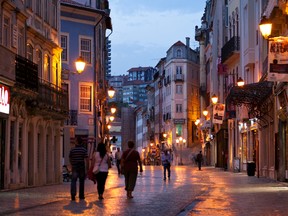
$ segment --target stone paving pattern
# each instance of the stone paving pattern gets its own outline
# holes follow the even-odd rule
[[[60,185],[54,185],[16,190],[0,191],[0,215],[13,215],[17,216],[26,215],[57,216],[68,215],[131,216],[180,216],[207,215],[236,216],[240,215],[263,216],[280,216],[288,215],[288,183],[278,182],[264,178],[258,178],[255,176],[249,176],[245,173],[236,173],[224,171],[220,169],[212,167],[203,167],[203,171],[198,171],[196,167],[190,166],[173,166],[171,180],[163,181],[162,166],[146,166],[142,175],[138,177],[133,199],[127,199],[124,187],[124,176],[118,176],[115,166],[109,172],[103,200],[99,201],[96,187],[90,180],[86,180],[85,195],[86,199],[73,201],[70,200],[70,182],[65,182]]]

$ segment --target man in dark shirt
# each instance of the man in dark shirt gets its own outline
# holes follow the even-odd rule
[[[77,179],[79,178],[79,198],[81,199],[85,199],[84,192],[84,184],[86,172],[86,168],[88,168],[88,154],[86,149],[83,145],[82,139],[81,138],[77,138],[76,140],[75,147],[70,150],[69,157],[70,163],[72,167],[72,173],[71,190],[70,190],[72,202],[73,200],[74,202],[77,191],[76,188]]]

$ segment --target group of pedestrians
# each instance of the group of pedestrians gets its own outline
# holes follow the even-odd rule
[[[103,195],[105,190],[105,186],[108,175],[109,169],[112,167],[110,157],[109,157],[105,143],[98,143],[96,151],[92,155],[90,166],[89,163],[88,154],[86,149],[83,145],[81,138],[76,140],[75,148],[72,148],[69,155],[70,163],[72,167],[72,176],[70,194],[71,192],[71,200],[74,201],[77,193],[76,183],[79,178],[79,199],[85,199],[84,192],[84,184],[87,172],[91,170],[92,179],[97,186],[98,198],[100,200],[104,199]],[[143,170],[141,159],[139,152],[135,148],[135,143],[132,141],[127,141],[128,149],[122,153],[118,147],[115,155],[116,163],[118,174],[119,175],[123,174],[125,179],[125,189],[127,193],[127,198],[129,199],[133,198],[132,193],[135,187],[137,179],[138,173],[138,169],[142,174]],[[171,169],[172,157],[171,152],[165,149],[162,154],[161,158],[163,169],[163,180],[166,181],[166,179],[170,180],[171,174]],[[203,159],[201,150],[196,157],[196,161],[198,165],[198,169],[201,170],[201,166]]]
[[[88,154],[86,149],[83,144],[81,138],[78,138],[75,143],[75,147],[71,149],[69,155],[70,163],[72,167],[72,176],[70,194],[71,192],[71,200],[74,201],[77,194],[77,181],[79,178],[79,199],[85,199],[84,190],[86,174],[90,171],[92,172],[93,179],[97,185],[98,199],[103,200],[104,199],[103,195],[105,190],[105,186],[109,170],[112,167],[110,158],[107,152],[106,144],[102,143],[98,143],[96,151],[92,155],[90,166],[89,163]],[[115,155],[116,160],[116,164],[118,171],[118,175],[123,174],[125,178],[125,189],[127,192],[127,198],[129,199],[133,198],[132,193],[135,187],[137,179],[138,171],[138,166],[141,173],[143,172],[142,162],[141,161],[139,152],[134,149],[135,145],[134,141],[128,141],[128,149],[122,153],[118,147],[117,151]]]

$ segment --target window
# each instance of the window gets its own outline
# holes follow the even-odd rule
[[[181,124],[177,124],[176,127],[176,137],[178,137],[182,136],[182,125]]]
[[[44,14],[44,18],[45,22],[49,23],[49,7],[50,9],[49,1],[51,0],[47,1],[49,0],[45,0]]]
[[[182,74],[182,66],[176,66],[176,74]]]
[[[33,48],[31,44],[27,44],[27,58],[28,60],[33,61]]]
[[[182,104],[176,104],[176,113],[182,113]]]
[[[181,49],[178,49],[176,55],[177,58],[181,58],[182,54]]]
[[[67,53],[68,54],[67,50],[68,46],[67,47],[68,41],[68,37],[65,35],[61,35],[61,48],[63,49],[62,51],[62,55],[61,53],[62,57],[62,61],[67,61],[68,59]]]
[[[38,76],[41,80],[43,76],[42,75],[42,64],[43,66],[42,58],[42,54],[41,50],[37,49],[36,52],[36,59],[37,59],[36,61],[38,65]]]
[[[8,17],[4,17],[3,32],[3,44],[4,46],[9,48],[10,44],[10,19]]]
[[[51,12],[52,10],[51,14],[52,12],[51,16],[52,20],[51,24],[53,28],[54,27],[56,30],[57,28],[57,19],[58,15],[57,10],[57,0],[53,0],[52,3],[52,7]]]
[[[91,64],[91,41],[92,40],[88,39],[81,38],[80,45],[80,54],[84,59],[87,64]]]
[[[183,92],[183,90],[182,85],[176,85],[176,94],[182,94]]]
[[[41,17],[42,13],[41,15],[41,9],[42,1],[41,0],[37,0],[36,3],[36,14]]]
[[[24,28],[19,28],[18,31],[18,54],[22,56],[25,56],[25,49],[24,34]]]
[[[82,84],[80,84],[80,112],[92,112],[92,85]]]
[[[50,81],[50,57],[46,54],[44,58],[44,80],[48,81],[49,83]]]
[[[27,0],[24,2],[26,2],[25,6],[26,4],[26,8],[28,8],[32,10],[32,0]]]

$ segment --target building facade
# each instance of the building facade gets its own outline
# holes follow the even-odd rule
[[[288,177],[287,160],[286,123],[287,116],[286,112],[287,106],[286,99],[287,88],[285,83],[286,77],[280,74],[278,69],[282,68],[284,74],[287,70],[283,67],[284,62],[280,64],[281,55],[285,54],[285,49],[275,49],[276,44],[280,46],[286,43],[287,31],[287,2],[270,0],[260,1],[249,1],[245,0],[237,1],[232,0],[223,2],[210,0],[207,4],[202,20],[203,24],[200,28],[196,27],[196,35],[200,45],[200,59],[210,63],[209,68],[205,68],[206,82],[206,92],[202,95],[209,95],[208,101],[211,97],[211,91],[208,87],[218,83],[219,89],[217,93],[220,103],[225,104],[225,118],[222,125],[213,124],[211,130],[214,139],[210,142],[215,147],[211,149],[214,156],[214,165],[236,171],[246,171],[255,165],[257,176],[262,176],[282,181],[286,181]],[[262,37],[259,25],[264,14],[272,23],[272,31],[269,38]],[[237,82],[241,78],[245,81],[243,86],[237,86]],[[209,79],[208,73],[216,74],[215,79]],[[205,110],[204,104],[200,109]],[[219,50],[212,52],[208,50]],[[204,65],[200,71],[204,70]],[[210,59],[219,59],[214,61]]]
[[[1,1],[0,13],[2,22],[1,31],[1,64],[0,79],[2,100],[5,101],[1,116],[1,150],[0,189],[19,188],[31,186],[37,186],[58,183],[62,181],[61,169],[62,147],[62,133],[63,123],[67,115],[67,92],[61,88],[61,51],[59,39],[60,24],[59,19],[60,5],[58,1],[46,1],[44,5],[41,1],[31,0],[29,1]]]
[[[97,143],[108,139],[108,131],[106,127],[107,97],[108,83],[106,78],[106,74],[108,53],[108,32],[111,32],[112,28],[111,20],[109,16],[110,11],[108,1],[90,1],[92,4],[82,4],[76,1],[66,1],[61,1],[61,45],[63,50],[62,55],[62,74],[63,84],[69,92],[69,117],[65,123],[64,132],[64,164],[68,164],[69,149],[74,145],[74,137],[82,137],[86,142],[88,151],[92,153]],[[81,73],[76,72],[75,62],[80,55],[83,58],[86,64],[84,71]]]

